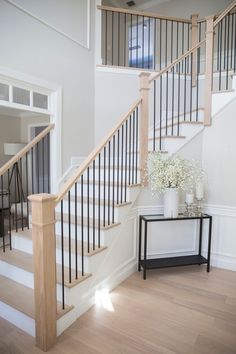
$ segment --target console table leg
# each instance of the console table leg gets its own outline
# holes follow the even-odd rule
[[[143,273],[143,278],[145,281],[146,277],[146,264],[147,248],[147,223],[145,220],[145,225],[144,240],[144,258]]]
[[[208,243],[208,249],[207,264],[207,272],[211,271],[210,270],[210,261],[211,245],[212,229],[212,217],[210,217],[209,220],[209,228]]]
[[[141,263],[140,265],[141,259],[141,254],[142,238],[142,219],[140,215],[139,218],[139,244],[138,259],[138,270],[140,273],[141,269]]]
[[[200,219],[200,223],[199,234],[199,253],[198,251],[199,256],[201,256],[202,250],[202,235],[203,225],[203,221],[204,220]],[[200,266],[200,263],[199,264]]]

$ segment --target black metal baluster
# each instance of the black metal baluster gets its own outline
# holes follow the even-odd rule
[[[159,142],[159,149],[161,152],[162,148],[162,74],[160,77],[160,130],[159,135],[160,133],[159,139],[160,137]]]
[[[234,68],[234,74],[236,71],[236,15],[234,12],[233,16],[234,14],[234,65],[233,70]]]
[[[37,143],[36,146],[36,154],[37,166],[36,164],[37,168],[37,193],[40,193],[40,186],[39,171],[39,143]]]
[[[168,35],[168,23],[166,19],[165,22],[165,66],[167,66],[167,49],[168,37],[167,33]]]
[[[118,47],[118,66],[120,66],[120,13],[118,13],[118,39],[117,43]]]
[[[156,19],[153,19],[154,23],[154,47],[153,62],[153,70],[156,70],[156,55],[157,57],[156,53],[157,55],[156,50]]]
[[[139,67],[138,60],[138,14],[136,17],[136,65],[137,69]]]
[[[135,153],[135,111],[133,111],[132,126],[133,126],[132,129],[132,184],[134,184],[134,169]]]
[[[127,56],[126,51],[126,38],[127,34],[126,31],[127,33],[126,22],[126,12],[124,15],[124,66],[126,66],[126,54]]]
[[[75,210],[75,226],[74,224],[75,230],[75,273],[76,281],[78,278],[78,216],[77,207],[78,199],[77,194],[78,196],[77,189],[77,182],[75,182],[75,195],[74,200],[75,206],[74,204]]]
[[[168,90],[168,70],[166,73],[166,137],[168,134],[168,93],[169,95]]]
[[[93,250],[95,250],[95,160],[93,160],[93,166],[92,164],[93,174]]]
[[[129,121],[129,186],[131,183],[131,156],[132,158],[131,153],[131,116],[130,114]]]
[[[143,15],[143,19],[142,34],[142,68],[144,68],[144,30],[145,24],[144,17]]]
[[[153,83],[154,87],[154,91],[153,89],[154,95],[154,102],[153,119],[153,151],[157,150],[156,149],[156,145],[155,147],[156,143],[156,81],[155,79]]]
[[[200,48],[198,48],[197,51],[197,72],[196,76],[197,74],[196,89],[196,120],[198,123],[198,115],[199,111],[198,113],[199,101],[199,81],[200,65]]]
[[[112,10],[112,66],[114,63],[114,13]]]
[[[28,199],[29,193],[29,177],[28,173],[29,175],[28,164],[28,152],[26,152],[25,159],[25,168],[26,184],[26,200],[27,216],[27,227],[29,230],[29,203]]]
[[[69,243],[68,245],[69,247],[69,283],[71,283],[71,253],[71,198],[70,191],[68,191],[68,220],[69,236],[69,241],[68,239]]]
[[[32,190],[32,194],[34,194],[34,149],[35,151],[34,146],[31,150],[31,176]]]
[[[8,231],[10,247],[10,250],[12,250],[12,242],[11,231],[12,227],[11,210],[11,199],[10,182],[10,169],[8,169],[7,174],[7,183],[8,199],[8,213],[9,227]]]
[[[233,14],[231,14],[231,42],[230,40],[231,44],[230,46],[231,50],[230,48],[231,56],[231,60],[230,69],[234,68],[233,67],[233,41],[234,29]]]
[[[45,182],[44,184],[45,174],[45,158],[44,154],[45,156],[44,151],[44,137],[41,142],[42,148],[42,171],[43,177],[42,186],[43,184],[42,188],[43,186],[42,192],[45,193],[45,187],[44,189],[45,185],[44,187]]]
[[[127,157],[128,149],[128,144],[127,146],[128,140],[128,122],[126,119],[125,124],[125,133],[126,131],[125,136],[125,192],[124,201],[127,202],[127,172],[128,170],[127,161],[128,155]]]
[[[103,225],[105,228],[106,222],[105,210],[106,206],[106,146],[104,146],[103,151],[104,165],[103,178],[104,176],[103,180],[104,178],[103,185],[104,189],[103,190]]]
[[[3,175],[1,175],[1,180],[0,178],[1,184],[1,220],[0,220],[2,223],[3,236],[2,234],[3,241],[3,252],[5,252],[5,237],[4,220],[4,194],[3,196],[4,190]]]
[[[185,56],[184,60],[184,64],[185,68],[184,73],[184,96],[183,94],[184,102],[184,121],[186,121],[186,87],[187,81],[186,83],[187,69],[187,59]],[[189,56],[188,57],[189,59]]]
[[[173,20],[171,20],[171,64],[173,60]]]
[[[98,159],[98,246],[100,249],[100,242],[101,224],[101,206],[101,155],[99,152]]]
[[[14,192],[15,196],[14,200],[15,206],[15,215],[14,215],[16,227],[16,232],[18,232],[18,218],[17,203],[18,203],[17,198],[18,200],[17,196],[17,192],[18,188],[17,183],[16,166],[18,170],[18,162],[16,162],[15,167],[13,170],[14,176],[14,180],[15,184],[14,182],[15,194]]]
[[[64,276],[64,243],[64,222],[63,217],[64,219],[63,206],[63,200],[61,200],[61,263],[62,281],[62,305],[63,311],[65,308],[65,288],[64,290],[65,285]]]
[[[105,65],[107,65],[107,53],[108,55],[107,48],[107,44],[108,40],[107,35],[108,35],[107,26],[108,21],[107,16],[107,9],[105,12]]]
[[[219,64],[220,48],[220,24],[218,24],[217,27],[217,71],[219,71]]]
[[[150,69],[150,45],[151,34],[151,30],[150,26],[151,28],[150,20],[150,16],[148,19],[149,26],[148,24],[148,69]]]
[[[162,67],[162,21],[160,18],[160,39],[159,37],[160,48],[159,53],[160,51],[160,71]]]
[[[123,171],[124,173],[123,168],[123,151],[124,139],[123,134],[124,136],[124,130],[123,125],[122,123],[121,132],[121,187],[120,198],[120,202],[123,203]]]
[[[112,184],[112,222],[114,225],[114,219],[115,203],[115,133],[113,136],[113,167]]]
[[[227,31],[227,53],[226,70],[226,90],[228,90],[228,86],[229,72],[229,41],[230,25],[230,17],[228,14],[227,18],[227,22],[228,26]]]
[[[117,189],[117,204],[119,204],[119,158],[120,142],[120,132],[118,128],[117,137],[117,179],[116,183]]]
[[[17,174],[17,178],[18,184],[17,182],[18,188],[18,195],[20,200],[21,216],[21,226],[22,232],[24,229],[24,223],[23,225],[24,219],[23,206],[24,198],[24,194],[23,187],[22,183],[23,183],[22,179],[23,175],[22,174],[22,158],[20,158],[19,163],[20,167],[19,168],[19,173]]]
[[[177,26],[176,37],[176,60],[179,56],[179,22],[176,22]]]
[[[192,121],[192,89],[193,85],[192,84],[193,68],[193,53],[191,53],[191,58],[190,60],[191,64],[190,62],[191,66],[191,71],[190,76],[191,74],[190,81],[190,121]]]
[[[173,66],[172,69],[172,96],[172,112],[171,127],[171,134],[173,137],[174,131],[174,102],[175,80],[175,71]]]
[[[220,50],[219,65],[219,92],[221,89],[221,79],[222,63],[222,22],[221,20],[219,24],[220,30]]]
[[[179,65],[178,80],[178,117],[177,130],[177,134],[179,137],[180,123],[180,97],[182,97],[181,94],[180,76],[180,62],[177,64]],[[183,59],[182,62],[183,64]]]
[[[223,62],[224,66],[223,66],[225,71],[226,67],[226,49],[227,39],[226,41],[227,37],[227,17],[226,17],[223,19],[224,23],[224,43],[223,41],[224,45],[224,58]]]
[[[135,166],[135,182],[137,185],[138,179],[137,181],[138,167],[138,140],[139,124],[138,119],[139,121],[139,115],[138,106],[136,109],[136,116],[135,114],[136,120],[136,149],[135,147],[136,152],[135,159],[136,157]]]
[[[130,48],[129,46],[130,50],[130,63],[131,65],[130,64],[131,68],[133,66],[132,62],[133,58],[132,47],[133,49],[133,24],[132,13],[131,15],[131,23],[130,27],[131,31]]]
[[[89,188],[90,190],[89,177],[89,173],[90,169],[88,166],[87,171],[87,252],[90,253],[90,198],[90,193]]]
[[[84,177],[85,176],[81,175],[81,262],[82,260],[81,268],[82,276],[84,276],[84,192],[83,188],[84,182]]]
[[[111,155],[110,157],[111,151],[111,143],[109,140],[108,145],[108,208],[107,213],[108,219],[107,217],[108,221],[108,225],[110,225],[110,189],[111,191],[110,179],[111,163],[110,164]]]

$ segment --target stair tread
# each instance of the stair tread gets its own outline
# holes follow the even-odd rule
[[[115,222],[109,225],[107,223],[104,227],[102,220],[100,220],[100,228],[103,230],[107,230],[109,229],[117,226],[120,225],[120,222]],[[83,220],[83,224],[85,227],[88,226],[88,219],[89,221],[89,226],[92,227],[93,227],[93,219],[91,218],[84,217]],[[63,215],[63,220],[64,222],[68,222],[69,220],[69,216],[68,214],[64,212]],[[61,214],[60,212],[56,212],[55,217],[56,215],[56,221],[61,221]],[[73,215],[71,215],[71,223],[74,224],[75,224],[75,216]],[[97,229],[99,225],[98,219],[95,219],[95,228]],[[78,215],[77,222],[78,223],[76,224],[81,225],[81,219]]]
[[[0,281],[1,285],[0,290],[0,301],[1,301],[10,306],[30,317],[33,319],[35,318],[34,303],[34,290],[30,288],[16,282],[4,276],[0,275]],[[61,318],[64,315],[68,312],[73,309],[73,306],[68,306],[66,305],[64,310],[62,309],[62,305],[59,301],[57,304],[57,319]]]
[[[128,184],[128,181],[126,185],[128,187],[126,188],[131,188],[140,187],[141,185],[141,183],[132,184]],[[90,185],[94,184],[93,183],[92,177],[90,177],[89,181],[87,181],[87,178],[84,178],[83,184],[86,185],[88,184],[87,182],[89,182],[89,186]],[[121,183],[116,181],[114,181],[114,188],[118,186],[121,187]],[[104,182],[103,179],[100,183],[101,188],[102,188],[103,184],[104,186]],[[123,180],[122,187],[125,188],[125,182],[123,177]],[[99,183],[99,181],[95,180],[95,184],[96,186],[100,184]],[[111,179],[110,182],[110,187],[113,187],[113,182]],[[108,186],[108,182],[107,179],[105,185]],[[81,180],[80,180],[76,183],[81,184]],[[132,167],[131,168],[132,170]]]
[[[0,252],[0,261],[3,261],[14,266],[22,269],[28,272],[33,273],[33,257],[32,255],[22,251],[15,249],[10,250],[8,247],[5,252]],[[87,273],[85,273],[83,277],[80,271],[78,274],[77,279],[75,279],[75,272],[72,268],[72,281],[70,284],[69,279],[69,268],[65,267],[64,266],[65,271],[64,274],[64,278],[65,286],[69,288],[70,288],[78,284],[86,279],[92,275],[93,274]],[[61,265],[57,263],[57,281],[60,285],[62,283],[61,274]]]
[[[114,206],[117,208],[119,208],[132,204],[132,202],[123,202],[119,204],[115,203],[114,202]],[[73,203],[76,199],[74,195],[71,195],[70,198],[72,202],[73,200]],[[77,202],[80,203],[81,201],[81,197],[79,196],[77,196]],[[87,202],[87,196],[84,196],[83,200],[86,204]],[[89,198],[89,203],[93,204],[93,198]],[[95,198],[95,204],[97,205],[99,202],[98,198]],[[104,199],[100,200],[100,205],[104,205]],[[67,193],[63,200],[68,200],[68,194]],[[108,205],[109,200],[105,200],[105,205]],[[111,202],[110,200],[110,204],[111,206]]]

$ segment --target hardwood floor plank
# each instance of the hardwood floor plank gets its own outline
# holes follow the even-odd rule
[[[155,270],[148,272],[147,280],[143,281],[141,274],[137,272],[125,281],[108,296],[109,306],[101,305],[95,305],[60,336],[56,346],[47,353],[64,354],[236,354],[236,272],[213,268],[210,273],[206,273],[205,267],[195,267],[178,268]],[[32,338],[6,321],[0,318],[0,354],[38,354],[43,353],[35,346]]]

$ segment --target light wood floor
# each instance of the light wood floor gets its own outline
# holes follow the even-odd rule
[[[105,309],[101,306],[95,306],[70,327],[59,339],[58,344],[49,352],[60,354],[96,354],[100,353],[113,354],[136,354],[140,353],[155,354],[163,353],[168,354],[236,354],[236,272],[227,271],[214,268],[208,275],[205,270],[205,266],[195,267],[176,268],[148,271],[147,280],[143,281],[140,274],[136,273],[124,282],[110,294],[110,303],[105,304],[109,309]],[[42,353],[39,349],[35,348],[33,339],[4,320],[0,319],[0,354],[37,354]]]

